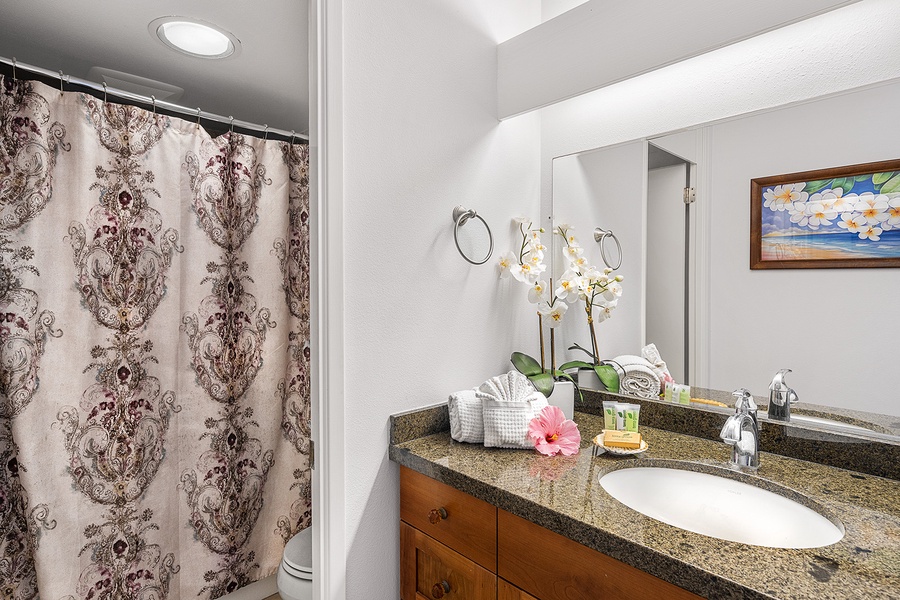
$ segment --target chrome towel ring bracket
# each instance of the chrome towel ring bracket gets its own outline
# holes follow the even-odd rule
[[[621,245],[619,241],[611,230],[605,230],[599,227],[594,230],[594,239],[599,244],[601,256],[606,266],[614,270],[618,269],[621,265],[623,257]],[[605,247],[605,243],[608,238],[612,238],[615,243],[617,251],[617,260],[615,265],[611,264]]]
[[[472,264],[477,265],[483,264],[488,261],[493,252],[493,239],[491,231],[485,220],[473,210],[457,205],[452,212],[452,217],[454,224],[454,241],[459,252],[464,259]],[[477,249],[486,245],[483,243],[475,243],[480,240],[473,238],[474,242],[470,245],[475,247],[464,250],[460,242],[459,233],[460,229],[469,222],[476,219],[480,221],[487,235],[487,243],[488,249],[483,258],[478,258]],[[471,254],[475,254],[474,258]]]

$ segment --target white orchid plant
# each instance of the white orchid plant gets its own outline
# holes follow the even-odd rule
[[[534,228],[531,220],[526,217],[517,217],[513,221],[518,227],[521,234],[521,242],[517,253],[510,251],[503,254],[499,260],[500,277],[504,279],[512,276],[515,280],[529,285],[528,300],[537,307],[540,348],[540,363],[530,356],[520,352],[514,352],[511,357],[511,361],[516,368],[530,379],[537,389],[547,397],[553,392],[553,384],[556,379],[565,379],[575,382],[563,369],[557,369],[555,363],[555,344],[554,329],[560,325],[568,307],[564,301],[552,292],[552,278],[549,283],[542,278],[547,268],[543,261],[547,250],[541,240],[541,235],[546,231],[542,228]],[[550,328],[550,369],[546,368],[544,334],[544,326]]]
[[[568,303],[582,302],[584,308],[590,333],[592,347],[590,351],[576,344],[569,348],[582,350],[591,357],[591,364],[584,361],[572,361],[560,366],[563,370],[572,368],[593,369],[609,391],[617,392],[619,387],[619,375],[614,367],[601,361],[596,336],[595,324],[609,319],[623,292],[621,283],[624,278],[620,275],[613,275],[613,269],[606,267],[601,271],[589,264],[584,255],[584,250],[571,230],[575,228],[567,224],[559,224],[553,232],[563,240],[562,250],[568,267],[559,280],[557,289],[553,292],[555,297]]]

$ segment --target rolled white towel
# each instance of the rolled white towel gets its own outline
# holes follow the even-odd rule
[[[484,427],[482,401],[477,397],[474,388],[451,393],[449,397],[448,404],[450,421],[451,437],[458,442],[479,443],[484,443]]]
[[[631,355],[622,355],[612,359],[623,368],[625,374],[620,381],[620,393],[634,395],[650,399],[657,399],[660,391],[660,379],[653,365],[643,357]]]
[[[534,445],[527,437],[529,423],[542,409],[548,405],[547,400],[540,392],[536,391],[527,377],[517,371],[511,371],[506,374],[494,377],[483,383],[476,392],[476,397],[482,401],[484,430],[484,446],[489,447],[514,448],[530,448]]]
[[[654,370],[657,374],[660,380],[660,389],[664,389],[666,381],[675,381],[672,377],[655,344],[651,343],[643,347],[640,354],[649,362]]]

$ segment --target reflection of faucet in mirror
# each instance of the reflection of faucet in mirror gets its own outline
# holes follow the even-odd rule
[[[790,421],[790,405],[798,401],[798,396],[792,388],[788,387],[784,380],[784,376],[788,373],[792,372],[791,369],[780,369],[773,379],[769,387],[770,392],[769,396],[768,413],[768,418],[784,421]]]
[[[757,417],[757,406],[748,390],[742,388],[733,392],[736,399],[735,408],[735,414],[727,419],[720,433],[720,437],[728,444],[732,446],[732,454],[731,461],[735,466],[756,469],[759,465],[759,431]]]

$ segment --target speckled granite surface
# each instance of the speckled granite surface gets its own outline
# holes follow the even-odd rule
[[[900,599],[900,482],[762,452],[758,474],[745,476],[800,491],[828,516],[839,518],[846,532],[842,541],[824,548],[805,550],[773,549],[723,541],[672,527],[629,509],[608,495],[597,481],[607,471],[628,466],[674,460],[697,464],[704,470],[721,469],[727,464],[730,449],[723,443],[644,426],[640,427],[650,449],[637,457],[591,456],[590,439],[602,430],[602,418],[584,413],[575,413],[583,437],[582,451],[575,457],[544,457],[532,451],[501,450],[454,442],[446,431],[394,442],[389,451],[392,460],[448,484],[613,557],[708,598],[853,599]],[[429,417],[423,416],[418,426],[425,429]],[[432,407],[430,417],[440,413],[440,407]],[[746,518],[766,518],[763,513]]]

